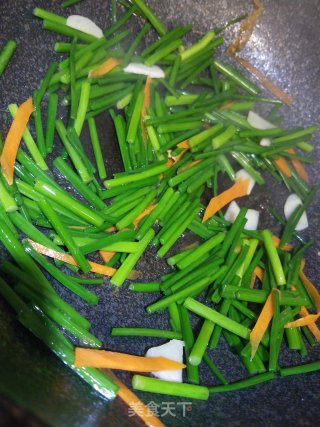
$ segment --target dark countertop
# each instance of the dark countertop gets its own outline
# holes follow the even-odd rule
[[[128,417],[128,408],[118,399],[110,403],[101,399],[99,395],[67,368],[36,339],[16,322],[12,312],[4,302],[0,299],[0,394],[7,397],[0,400],[0,426],[37,426],[43,423],[55,427],[76,427],[141,425],[140,419]],[[284,108],[286,126],[306,126],[320,122],[320,68],[318,44],[320,37],[320,4],[318,0],[293,1],[289,0],[263,0],[265,10],[243,54],[247,58],[277,84],[295,98],[294,106]],[[248,426],[263,427],[310,426],[315,424],[318,416],[320,374],[309,374],[304,376],[278,379],[249,390],[212,396],[209,402],[193,402],[191,410],[183,417],[181,408],[176,403],[186,401],[162,395],[139,393],[145,403],[153,401],[163,406],[173,401],[176,417],[168,415],[162,418],[168,426]],[[0,79],[0,126],[2,135],[7,131],[9,120],[6,108],[10,102],[20,102],[30,95],[53,58],[57,58],[53,51],[54,42],[63,38],[41,29],[41,22],[32,16],[34,6],[43,7],[60,14],[78,13],[88,16],[104,28],[109,22],[109,1],[85,0],[75,7],[63,11],[60,0],[13,0],[0,2],[0,47],[7,38],[15,38],[20,46],[4,75]],[[131,295],[125,284],[121,290],[105,285],[96,289],[101,301],[96,309],[87,313],[85,304],[76,302],[77,309],[86,314],[93,324],[93,332],[110,348],[142,355],[147,347],[163,341],[152,338],[110,338],[109,334],[111,326],[138,326],[167,327],[167,318],[161,314],[147,316],[143,308],[155,298],[151,295]],[[169,27],[193,21],[195,34],[199,36],[210,29],[250,9],[250,2],[243,0],[200,1],[150,0],[150,4]],[[310,227],[305,234],[315,239],[315,245],[309,253],[306,270],[315,283],[319,283],[320,217],[319,194],[309,210]],[[272,205],[280,209],[287,194],[286,189],[268,180],[268,194],[261,190],[250,201],[251,206],[261,206],[263,224],[272,224],[264,207]],[[246,375],[236,356],[232,355],[223,340],[217,349],[211,353],[216,363],[232,381]],[[144,281],[153,280],[168,268],[150,253],[139,262],[139,269],[144,272]],[[106,153],[114,147],[114,134],[105,117],[98,121],[106,142]],[[281,360],[283,364],[301,364],[304,360],[293,353],[285,352]],[[319,182],[319,167],[316,161],[310,168],[313,183]],[[314,138],[316,160],[320,159],[319,132]],[[234,37],[235,28],[224,34],[228,42]],[[311,359],[319,358],[319,347],[311,350]],[[63,292],[67,302],[75,302],[70,294]],[[122,379],[129,384],[130,376],[123,374]],[[114,161],[108,157],[109,172]],[[207,384],[215,380],[208,373]],[[0,259],[6,255],[0,252]]]

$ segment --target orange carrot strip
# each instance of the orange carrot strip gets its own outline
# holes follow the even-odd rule
[[[235,105],[235,102],[233,101],[229,101],[225,102],[221,107],[220,106],[218,110],[222,112],[223,111],[227,110],[231,108]]]
[[[144,100],[142,110],[142,116],[144,117],[146,113],[146,109],[150,106],[150,89],[152,81],[152,78],[149,76],[147,76],[145,85],[144,90]]]
[[[288,177],[291,177],[292,174],[287,162],[285,158],[281,156],[280,155],[279,159],[274,160],[275,163],[278,167],[282,173]]]
[[[117,270],[113,268],[90,261],[89,260],[90,267],[91,265],[91,270],[89,271],[110,277],[114,275]]]
[[[187,140],[183,141],[177,144],[178,149],[179,148],[188,149],[190,148],[189,143],[189,142],[190,141]]]
[[[173,159],[169,158],[167,161],[167,165],[169,169],[170,168],[172,167],[174,163]],[[161,178],[162,179],[164,175],[162,173]]]
[[[142,107],[141,112],[141,126],[143,139],[146,144],[147,138],[147,134],[146,127],[144,121],[147,111],[147,109],[150,105],[150,88],[152,80],[152,79],[149,75],[146,79],[146,81],[144,89],[144,98]]]
[[[117,394],[136,414],[139,417],[143,420],[148,427],[166,427],[155,415],[139,398],[118,379],[112,371],[108,370],[108,374],[119,388]]]
[[[270,80],[259,70],[246,60],[237,56],[235,56],[236,61],[249,71],[253,76],[255,76],[262,86],[269,91],[284,103],[290,106],[293,102],[293,98],[287,94],[278,87]]]
[[[85,348],[75,348],[75,358],[74,365],[77,367],[88,367],[103,368],[116,369],[137,372],[153,372],[165,370],[175,370],[185,368],[184,364],[172,360],[164,357],[145,357],[110,351]]]
[[[274,246],[278,248],[280,243],[280,238],[278,236],[274,235],[272,237],[273,244],[276,245]]]
[[[101,64],[96,68],[90,71],[88,77],[99,77],[104,75],[108,73],[121,64],[121,61],[120,61],[116,58],[111,57]]]
[[[184,150],[179,154],[176,156],[172,156],[171,153],[170,149],[168,152],[167,151],[169,158],[174,162],[172,163],[177,163],[184,155],[189,149],[187,147],[186,149],[182,149]]]
[[[264,9],[260,1],[261,0],[253,0],[255,8],[247,17],[247,18],[242,21],[240,25],[240,30],[239,34],[232,42],[229,46],[226,52],[230,55],[233,56],[238,52],[244,49],[251,36],[255,26],[256,22],[260,16]]]
[[[33,108],[32,98],[28,98],[23,104],[21,104],[13,121],[10,128],[5,141],[0,160],[1,167],[3,174],[9,185],[13,185],[14,167],[15,161],[22,137],[31,114],[32,114],[34,107]]]
[[[46,256],[56,259],[60,260],[69,264],[77,266],[75,259],[71,255],[56,251],[49,248],[33,241],[29,240],[30,243],[35,250],[39,253]],[[91,267],[91,271],[102,275],[109,276],[113,276],[117,270],[113,268],[89,261]]]
[[[273,317],[274,312],[274,308],[273,291],[271,291],[256,322],[256,323],[250,334],[251,354],[251,360],[252,360],[266,331]]]
[[[314,336],[317,342],[320,342],[320,331],[316,324],[317,323],[311,323],[307,325],[306,325],[310,331]],[[302,306],[299,313],[301,317],[307,317],[309,314],[308,309],[307,311],[306,307]]]
[[[309,177],[307,172],[302,163],[299,159],[295,158],[292,158],[290,159],[293,166],[300,178],[304,180],[305,182],[309,182]]]
[[[300,178],[304,180],[305,182],[309,182],[309,177],[307,172],[304,166],[300,160],[296,158],[290,158],[290,160],[293,166]],[[295,150],[292,148],[290,148],[286,150],[289,153],[295,154]]]
[[[239,179],[230,188],[216,196],[211,199],[205,211],[202,222],[204,222],[211,217],[217,212],[232,201],[237,198],[242,197],[248,194],[249,179]]]
[[[320,317],[320,295],[318,291],[311,281],[307,278],[301,268],[300,273],[300,278],[305,287],[310,294],[315,304],[317,312],[316,314],[309,314],[306,309],[302,310],[304,316],[294,321],[290,322],[285,325],[285,328],[308,326],[315,323]],[[304,261],[303,264],[304,266]],[[300,314],[301,316],[301,311]]]
[[[320,295],[317,289],[313,283],[307,278],[302,270],[300,270],[300,278],[305,287],[310,294],[314,302],[316,307],[317,313],[320,313]]]
[[[172,156],[172,150],[168,150],[167,152],[170,163],[171,162],[169,167],[171,167],[173,164],[178,162],[185,154],[190,148],[188,139],[187,141],[186,139],[185,141],[183,141],[178,144],[177,143],[177,147],[183,149],[183,151],[179,154],[176,156]]]
[[[263,281],[264,275],[264,271],[260,266],[256,266],[254,272],[254,274],[258,277],[261,282]]]
[[[250,38],[254,29],[255,24],[263,11],[263,7],[260,0],[253,0],[255,6],[255,10],[240,24],[240,33],[228,47],[227,52],[230,56],[234,57],[238,63],[239,63],[245,68],[254,76],[255,76],[262,86],[263,86],[277,97],[283,102],[289,105],[293,103],[293,98],[285,93],[279,88],[270,80],[259,70],[246,60],[239,57],[237,53],[243,50]]]
[[[313,324],[319,319],[320,315],[320,313],[316,314],[308,314],[308,315],[291,322],[288,323],[283,327],[287,328],[300,327],[309,325],[313,323]]]
[[[277,236],[273,235],[272,238],[274,245],[278,248],[280,244],[280,238]],[[293,246],[289,244],[286,244],[280,248],[284,251],[291,251],[293,248]]]
[[[117,252],[111,251],[100,250],[99,253],[101,257],[105,263],[109,262],[116,253]]]
[[[111,232],[116,232],[117,230],[118,229],[114,226],[110,226],[109,228],[104,231]]]
[[[177,174],[179,174],[191,168],[197,164],[201,162],[200,158],[199,160],[196,160],[192,162],[186,166],[182,168],[177,171]]]
[[[139,214],[133,222],[135,229],[138,226],[139,222],[153,210],[156,206],[151,204],[146,209],[145,208],[143,212]]]

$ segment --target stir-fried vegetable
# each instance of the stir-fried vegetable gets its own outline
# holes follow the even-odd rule
[[[1,150],[0,197],[0,240],[12,256],[14,263],[0,263],[0,273],[18,283],[11,287],[0,277],[0,293],[17,312],[18,319],[60,357],[70,367],[105,396],[112,397],[116,393],[132,408],[139,404],[143,410],[139,415],[149,426],[163,425],[111,372],[103,373],[95,368],[107,368],[146,372],[177,370],[173,381],[134,375],[132,383],[134,389],[206,400],[210,393],[230,392],[272,380],[278,372],[283,376],[319,370],[319,362],[282,369],[279,356],[285,336],[290,349],[307,354],[306,340],[311,346],[320,341],[320,333],[316,323],[320,315],[320,299],[318,291],[303,272],[303,260],[311,242],[304,243],[297,233],[306,223],[306,211],[316,191],[310,184],[304,163],[311,163],[309,140],[317,127],[287,129],[275,118],[282,102],[259,95],[260,89],[230,65],[217,58],[216,49],[223,41],[219,31],[210,31],[189,47],[183,37],[192,30],[191,25],[177,27],[169,31],[143,0],[124,2],[125,11],[120,17],[114,0],[112,24],[103,32],[90,20],[72,15],[69,19],[36,7],[33,14],[42,20],[45,28],[68,37],[68,42],[57,42],[56,50],[68,54],[61,62],[51,64],[34,95],[19,107],[13,104],[8,107],[14,119]],[[146,307],[147,313],[162,312],[168,315],[170,327],[164,330],[141,327],[112,328],[111,336],[149,336],[179,341],[179,351],[185,350],[187,382],[179,383],[185,364],[162,357],[143,357],[96,349],[102,342],[90,333],[91,323],[63,300],[44,276],[38,265],[60,284],[92,306],[98,303],[98,297],[82,285],[103,285],[105,276],[117,287],[140,276],[136,266],[149,246],[157,247],[157,256],[165,258],[172,271],[153,283],[130,283],[132,292],[155,292],[155,300]],[[284,184],[293,194],[296,204],[285,205],[285,220],[273,210],[274,217],[285,227],[278,238],[270,230],[258,230],[259,212],[238,207],[235,199],[247,200],[256,185],[265,185],[265,173]],[[231,384],[211,359],[207,350],[217,346],[222,335],[244,365],[250,377]],[[123,171],[113,171],[109,151],[95,118],[108,113],[113,122],[123,165]],[[241,24],[241,33],[229,49],[232,56],[243,49],[262,10],[260,2],[255,0],[256,10]],[[124,48],[129,34],[125,24],[136,14],[141,16],[142,27],[128,48]],[[222,385],[204,387],[198,368],[203,362]],[[250,69],[283,102],[290,103],[290,98],[279,92],[245,61],[238,57],[241,64]],[[272,108],[269,119],[258,116],[253,110],[258,103],[269,104]],[[186,232],[198,241],[177,252],[175,244],[181,241]],[[0,56],[0,75],[14,49],[14,45]],[[203,319],[200,330],[193,329],[189,317],[191,313]],[[77,349],[58,327],[86,347]],[[159,36],[152,44],[143,45],[153,29]],[[159,354],[169,347],[168,343],[149,351]],[[83,147],[84,142],[93,152],[92,161]],[[20,145],[22,138],[31,156],[27,155]],[[60,100],[64,113],[56,119]],[[67,185],[56,180],[57,169]],[[227,183],[221,188],[219,179],[223,174]],[[91,261],[91,255],[97,255],[102,263]],[[64,1],[63,7],[71,6],[77,1]],[[92,145],[85,140],[87,126]],[[46,126],[41,122],[46,107]],[[105,150],[110,162],[106,168]],[[82,276],[92,272],[98,277]],[[47,108],[42,100],[48,95]],[[35,131],[35,140],[27,127]],[[221,211],[230,205],[224,216]],[[71,272],[60,269],[61,264]]]

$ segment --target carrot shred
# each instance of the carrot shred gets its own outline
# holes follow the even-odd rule
[[[168,158],[167,162],[167,166],[169,169],[173,166],[174,162],[172,158]],[[162,173],[161,178],[162,179],[164,175]]]
[[[243,50],[251,36],[255,26],[256,22],[260,16],[264,9],[260,1],[261,0],[253,0],[255,8],[252,13],[250,13],[246,19],[244,19],[240,25],[240,32],[238,36],[234,39],[227,49],[227,53],[231,56],[235,56],[235,54]]]
[[[255,6],[255,10],[241,23],[240,28],[240,32],[233,42],[228,46],[227,52],[230,56],[234,57],[237,62],[241,64],[244,68],[257,78],[261,85],[272,93],[284,103],[288,105],[293,104],[293,98],[284,92],[279,88],[270,80],[259,70],[255,67],[248,61],[238,56],[237,53],[243,50],[250,38],[253,32],[255,24],[263,11],[264,10],[260,0],[253,0]]]
[[[110,261],[116,253],[117,252],[111,251],[100,250],[99,253],[99,254],[104,262],[106,263]]]
[[[111,57],[101,64],[96,68],[90,71],[88,77],[99,77],[104,75],[108,73],[121,64],[121,61],[116,58]]]
[[[123,370],[135,372],[155,372],[165,370],[176,370],[185,368],[184,364],[172,360],[164,357],[145,357],[116,352],[97,349],[83,348],[76,347],[75,352],[75,358],[74,363],[75,367],[86,367],[105,368]]]
[[[285,328],[299,327],[304,326],[308,326],[315,323],[320,317],[320,295],[314,284],[306,277],[301,267],[299,275],[302,282],[305,287],[311,296],[315,304],[317,312],[316,314],[309,314],[306,308],[302,309],[302,317],[294,321],[290,322],[285,325]],[[304,262],[302,264],[304,267]],[[301,310],[300,315],[301,317]]]
[[[260,266],[256,266],[254,272],[254,274],[258,277],[261,282],[263,281],[264,277],[264,271]]]
[[[318,327],[315,322],[312,322],[306,325],[310,331],[314,336],[317,342],[320,342],[320,331]],[[308,309],[307,311],[306,307],[302,306],[299,313],[301,317],[307,317],[309,314]]]
[[[316,314],[309,314],[306,316],[304,316],[294,321],[288,323],[283,327],[288,328],[298,327],[307,326],[311,324],[315,324],[315,322],[319,319],[320,315],[320,313]]]
[[[187,170],[188,170],[197,164],[201,162],[200,158],[199,160],[196,160],[192,162],[186,166],[182,168],[177,171],[177,174],[179,174]]]
[[[143,139],[146,144],[147,138],[147,134],[146,127],[144,121],[145,117],[147,113],[147,109],[150,105],[150,90],[152,79],[149,75],[146,79],[146,81],[144,89],[144,98],[142,107],[141,112],[141,126]]]
[[[221,112],[227,110],[231,108],[235,105],[235,102],[233,101],[228,101],[223,104],[222,105],[218,110]]]
[[[150,106],[150,91],[152,80],[153,79],[149,76],[147,76],[145,85],[144,90],[144,100],[142,110],[142,116],[144,117],[146,113],[147,108]]]
[[[188,139],[187,141],[186,139],[185,141],[183,141],[178,144],[177,143],[177,147],[183,149],[183,151],[176,156],[172,156],[172,150],[168,150],[167,152],[170,163],[169,167],[178,162],[186,153],[190,148]]]
[[[242,197],[248,194],[249,179],[238,179],[230,188],[216,196],[211,199],[206,209],[203,217],[202,222],[204,222],[225,206],[235,199]]]
[[[303,284],[311,296],[314,302],[316,307],[317,313],[320,313],[320,295],[317,289],[313,283],[307,278],[302,270],[300,270],[300,278]]]
[[[135,412],[137,416],[141,418],[145,423],[149,427],[166,427],[156,416],[151,410],[151,409],[144,404],[135,394],[118,379],[112,371],[107,370],[108,374],[119,388],[117,395],[129,406],[131,410]]]
[[[275,246],[276,247],[278,248],[280,244],[280,238],[277,236],[273,235],[272,238],[273,242]],[[284,251],[291,251],[293,248],[293,246],[289,244],[284,244],[286,245],[283,245],[280,249]]]
[[[156,206],[151,204],[145,209],[144,210],[144,211],[139,214],[133,222],[135,228],[137,228],[138,225],[140,221],[152,211]]]
[[[309,177],[307,172],[304,166],[300,160],[296,158],[290,158],[290,160],[293,166],[300,178],[306,182],[309,182]],[[295,154],[295,150],[292,148],[290,148],[286,150],[288,153]]]
[[[246,60],[237,56],[235,56],[236,61],[242,65],[245,69],[255,76],[262,86],[269,91],[280,100],[287,105],[291,105],[293,102],[293,98],[287,94],[278,87],[259,70]]]
[[[13,185],[14,167],[16,158],[21,141],[22,137],[30,117],[34,109],[33,105],[32,98],[29,98],[22,104],[20,106],[8,132],[3,148],[0,159],[1,168],[4,176],[9,185]]]
[[[105,231],[110,232],[116,232],[117,230],[118,229],[114,226],[110,226],[110,227],[105,230]]]
[[[273,317],[274,313],[274,306],[273,289],[269,295],[256,322],[256,323],[250,334],[251,356],[251,361],[255,355],[261,341]]]
[[[71,255],[56,251],[49,248],[33,241],[32,240],[28,240],[32,246],[38,253],[67,263],[73,265],[77,266],[76,261]],[[94,262],[88,261],[91,267],[90,271],[96,273],[107,276],[113,276],[117,270],[111,267],[105,266]]]
[[[169,150],[167,151],[169,159],[171,159],[173,163],[171,164],[174,164],[178,162],[184,155],[189,149],[188,148],[184,148],[186,149],[182,149],[184,150],[176,156],[172,156],[171,151],[172,150]]]
[[[292,174],[289,166],[285,158],[281,156],[279,158],[274,160],[275,163],[278,167],[282,173],[288,177],[291,177]]]
[[[183,141],[177,144],[178,149],[179,148],[188,149],[190,148],[189,141],[190,140],[186,140],[184,141]]]
[[[276,247],[278,248],[280,244],[280,238],[278,236],[274,235],[272,235],[272,239],[273,243],[275,246]]]

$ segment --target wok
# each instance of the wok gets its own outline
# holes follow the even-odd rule
[[[136,416],[130,417],[126,406],[118,399],[108,402],[78,377],[15,320],[12,309],[0,298],[0,425],[47,426],[55,427],[76,426],[122,426],[143,425]],[[320,39],[320,4],[318,0],[263,0],[265,10],[243,54],[250,61],[295,99],[293,106],[284,108],[286,126],[307,126],[319,122],[320,108],[320,67],[318,43]],[[319,373],[295,377],[281,378],[244,391],[215,395],[206,402],[194,401],[184,417],[176,403],[187,401],[162,395],[139,393],[145,403],[152,402],[163,405],[171,401],[176,413],[164,415],[162,419],[168,426],[307,426],[317,423],[319,402]],[[0,80],[0,123],[2,135],[8,130],[9,118],[5,108],[11,102],[22,103],[37,85],[51,61],[59,56],[53,52],[54,42],[63,38],[41,29],[41,21],[32,16],[32,9],[37,6],[58,13],[78,13],[89,17],[103,28],[110,23],[110,1],[86,0],[64,11],[59,0],[0,0],[0,44],[11,37],[18,41],[18,49],[7,70]],[[97,308],[86,311],[86,305],[73,300],[71,294],[62,295],[82,313],[86,314],[93,325],[92,332],[102,339],[105,347],[142,355],[148,346],[160,344],[161,340],[154,338],[110,338],[110,327],[115,326],[137,326],[166,327],[166,319],[160,313],[148,317],[143,309],[154,297],[147,295],[132,295],[125,285],[120,291],[107,284],[95,289],[101,300]],[[151,0],[147,1],[169,27],[192,21],[194,27],[193,40],[210,29],[250,10],[251,2],[244,0],[200,0],[196,1]],[[309,252],[307,263],[307,274],[315,283],[319,283],[319,233],[320,223],[319,196],[309,209],[309,227],[304,236],[315,238],[315,245]],[[260,207],[264,226],[274,224],[265,210],[268,205],[282,210],[286,190],[270,179],[266,190],[260,188],[250,200],[250,207]],[[214,361],[230,379],[237,380],[246,375],[238,360],[223,341],[213,353]],[[119,168],[119,155],[116,151],[114,130],[105,115],[98,120],[109,171]],[[155,280],[166,268],[163,262],[156,260],[153,251],[138,264],[144,280]],[[280,363],[287,365],[301,363],[301,359],[292,352],[283,351]],[[319,167],[316,161],[309,169],[313,183],[319,178]],[[227,42],[233,38],[237,27],[226,30],[224,35]],[[314,158],[319,161],[320,149],[315,136]],[[310,352],[312,359],[319,358],[319,347]],[[1,246],[0,258],[4,259],[8,256]],[[129,385],[130,377],[124,374],[120,377]],[[207,384],[213,379],[204,372]]]

